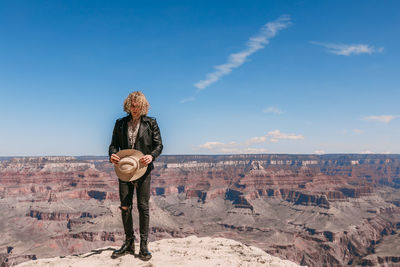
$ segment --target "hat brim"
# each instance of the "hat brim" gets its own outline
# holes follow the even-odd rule
[[[128,173],[123,172],[116,166],[114,166],[114,168],[115,172],[119,179],[123,181],[130,182],[134,181],[140,178],[146,173],[147,169],[147,165],[145,165],[139,162],[139,168],[135,173],[131,174],[126,174]],[[130,157],[132,156],[139,161],[140,158],[145,155],[141,152],[141,151],[133,149],[124,149],[116,153],[120,158],[121,159],[125,157]]]

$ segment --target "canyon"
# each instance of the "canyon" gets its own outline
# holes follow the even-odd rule
[[[269,254],[301,265],[314,266],[400,266],[400,155],[352,154],[306,155],[264,154],[254,155],[244,154],[240,155],[163,155],[157,159],[152,175],[150,206],[150,241],[191,236],[233,239],[246,245],[258,247]],[[107,157],[86,156],[82,157],[0,157],[0,260],[5,267],[30,260],[83,253],[106,246],[120,246],[124,238],[119,208],[118,181],[113,168]],[[134,211],[135,232],[138,237],[138,221],[136,208]]]

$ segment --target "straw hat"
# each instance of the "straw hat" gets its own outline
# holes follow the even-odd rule
[[[144,155],[141,151],[133,149],[125,149],[116,153],[120,158],[119,164],[114,164],[115,171],[120,180],[128,182],[129,181],[133,181],[138,179],[144,175],[147,169],[147,165],[140,163],[139,159]]]

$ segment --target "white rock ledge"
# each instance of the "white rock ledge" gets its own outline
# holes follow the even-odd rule
[[[117,247],[107,247],[95,250],[86,254],[35,260],[22,263],[19,267],[26,266],[30,266],[85,267],[96,266],[94,267],[107,266],[144,266],[148,267],[153,266],[169,266],[173,267],[180,266],[196,267],[227,266],[231,267],[238,266],[289,266],[300,266],[295,263],[272,256],[260,249],[252,246],[246,246],[239,242],[230,239],[205,237],[201,238],[194,236],[190,236],[185,238],[165,239],[149,243],[149,249],[152,253],[153,257],[150,261],[144,262],[132,255],[126,255],[116,259],[111,259],[112,250]],[[138,244],[136,244],[136,254],[138,251]]]

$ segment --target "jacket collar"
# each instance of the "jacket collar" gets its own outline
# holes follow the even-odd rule
[[[150,121],[150,118],[145,115],[142,115],[140,119],[140,124],[138,134],[136,138],[136,140],[137,140],[143,137],[144,134],[148,127],[149,127],[147,122]],[[127,132],[127,124],[132,118],[131,114],[130,113],[129,115],[125,117],[125,132]]]
[[[148,128],[149,127],[148,123],[145,123],[149,121],[149,118],[146,116],[141,116],[141,118],[139,130],[137,138],[137,140],[140,138],[142,138],[145,132]]]
[[[150,121],[150,118],[148,116],[144,115],[142,116],[141,116],[140,120],[142,121],[140,122]],[[125,117],[124,117],[126,122],[128,122],[132,119],[132,115],[130,114],[128,115]]]

